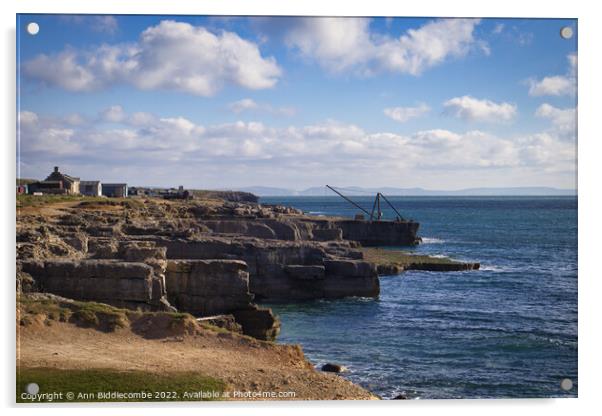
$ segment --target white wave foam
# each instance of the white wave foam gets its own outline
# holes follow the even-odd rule
[[[511,271],[511,267],[506,267],[491,265],[484,265],[482,263],[479,269],[481,271],[485,271],[502,272],[506,272]]]
[[[422,238],[422,243],[425,244],[440,244],[445,243],[445,240],[437,238],[423,237]]]

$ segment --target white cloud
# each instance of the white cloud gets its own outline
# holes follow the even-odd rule
[[[408,121],[414,118],[420,117],[426,114],[430,111],[430,107],[424,103],[414,107],[393,107],[384,109],[384,114],[390,118],[396,121],[403,123]]]
[[[567,132],[574,133],[576,130],[576,109],[572,108],[561,109],[553,106],[547,103],[544,103],[538,107],[535,113],[537,117],[545,118],[551,120],[553,126],[563,132]]]
[[[263,103],[258,103],[253,100],[249,98],[245,98],[231,103],[227,106],[233,113],[238,114],[245,112],[262,112],[280,116],[292,116],[296,113],[296,109],[292,107],[275,107],[269,104]]]
[[[108,15],[101,16],[94,16],[94,21],[92,24],[92,29],[95,31],[104,33],[113,34],[117,32],[118,28],[118,24],[117,20],[114,16]]]
[[[101,114],[102,119],[107,122],[116,123],[123,121],[126,117],[122,107],[118,105],[114,105],[104,110]]]
[[[558,96],[575,94],[576,90],[576,78],[577,54],[570,54],[566,57],[569,63],[569,68],[566,75],[547,76],[541,79],[531,79],[527,81],[529,88],[529,96]]]
[[[233,112],[238,114],[244,111],[258,109],[258,105],[254,100],[246,98],[248,99],[243,99],[230,103],[228,107]]]
[[[411,29],[397,39],[370,31],[370,20],[366,18],[325,18],[300,18],[290,30],[285,39],[288,45],[298,50],[304,57],[315,60],[328,71],[335,72],[350,70],[366,75],[381,71],[385,71],[418,75],[427,69],[442,63],[447,59],[462,57],[476,44],[473,34],[474,27],[481,21],[477,19],[442,19],[427,23],[417,29]],[[485,44],[481,41],[478,46],[483,50],[487,49]]]
[[[503,23],[497,23],[494,27],[493,31],[491,32],[494,34],[498,34],[502,33],[505,27],[505,24]]]
[[[423,130],[407,136],[384,131],[368,132],[356,125],[329,120],[323,123],[301,126],[274,127],[258,122],[236,122],[204,126],[184,117],[161,117],[144,113],[123,114],[120,121],[108,126],[100,115],[86,123],[74,126],[67,123],[64,117],[46,117],[30,112],[20,112],[20,162],[27,166],[60,166],[76,163],[84,167],[76,174],[94,178],[94,172],[103,180],[118,180],[116,176],[105,177],[113,170],[138,169],[130,172],[131,177],[120,179],[141,184],[168,184],[175,180],[185,183],[213,171],[213,181],[229,181],[231,187],[241,180],[270,184],[276,179],[296,184],[325,180],[325,176],[339,180],[349,180],[349,168],[353,165],[353,180],[359,183],[372,181],[376,172],[381,172],[392,181],[397,177],[415,174],[438,176],[444,171],[446,177],[457,177],[455,172],[476,172],[486,168],[505,169],[507,174],[527,170],[537,173],[574,169],[575,143],[553,130],[526,136],[502,137],[480,130],[457,132],[441,129]],[[551,117],[555,111],[545,108],[540,111],[542,116]]]
[[[460,97],[456,97],[446,101],[444,105],[446,112],[454,116],[468,121],[487,122],[502,122],[511,120],[517,115],[517,109],[516,105],[504,102],[498,103],[484,99],[479,99],[469,96],[464,96]]]
[[[37,122],[38,121],[38,117],[36,113],[28,111],[20,111],[18,115],[19,124],[22,126],[26,126]]]
[[[277,82],[282,72],[273,57],[263,57],[257,45],[240,37],[236,33],[225,31],[213,33],[202,27],[179,22],[165,20],[143,31],[136,43],[128,44],[104,45],[92,51],[68,49],[54,55],[39,55],[23,64],[24,74],[53,86],[58,86],[70,91],[91,91],[122,83],[129,84],[143,90],[174,90],[202,96],[212,96],[226,84],[233,84],[250,89],[272,88]]]

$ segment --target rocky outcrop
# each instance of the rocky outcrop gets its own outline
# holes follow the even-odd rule
[[[37,290],[77,300],[103,302],[114,306],[148,310],[165,310],[167,305],[162,302],[162,287],[154,275],[152,267],[143,263],[126,262],[111,260],[51,260],[47,261],[27,261],[22,263],[23,272],[28,273],[36,282]]]
[[[412,263],[406,266],[403,270],[412,270],[433,271],[437,272],[458,271],[463,271],[476,270],[480,269],[480,263],[466,262],[442,263],[434,263],[422,262],[420,263]]]
[[[321,298],[339,298],[349,296],[376,297],[379,293],[378,276],[374,265],[357,259],[362,254],[355,252],[350,244],[340,243],[328,244],[305,241],[298,242],[244,238],[206,237],[197,241],[183,240],[155,239],[156,244],[166,246],[168,259],[211,259],[217,257],[240,260],[248,264],[249,280],[249,289],[258,299],[281,300],[294,299],[301,300]],[[348,253],[350,257],[341,257]]]
[[[242,326],[243,334],[259,339],[266,340],[274,340],[280,332],[280,321],[273,313],[271,309],[267,308],[261,308],[255,305],[251,305],[250,308],[238,310],[233,312],[236,322]]]
[[[364,260],[361,245],[397,245],[416,244],[418,224],[411,222],[376,222],[307,216],[295,208],[257,205],[255,199],[239,193],[222,193],[200,192],[195,200],[169,201],[153,199],[130,199],[121,202],[90,200],[69,208],[58,208],[59,213],[47,217],[37,214],[20,215],[17,225],[17,248],[19,267],[17,286],[22,291],[41,290],[80,300],[92,300],[126,308],[156,310],[176,308],[198,316],[231,315],[245,334],[270,340],[278,333],[279,323],[270,310],[257,307],[253,302],[263,300],[289,301],[354,296],[375,297],[379,295],[378,272],[385,271]]]
[[[169,302],[179,310],[202,316],[230,313],[235,310],[249,307],[253,297],[249,292],[249,276],[246,263],[234,260],[170,260],[167,264],[166,279],[167,295]]]
[[[339,364],[329,363],[325,363],[327,364],[322,365],[321,370],[327,372],[340,373],[348,371],[346,370],[348,369],[344,366]]]
[[[201,222],[213,232],[220,234],[232,234],[260,238],[275,239],[289,241],[332,241],[349,240],[356,241],[365,246],[393,246],[416,245],[420,241],[417,235],[419,224],[411,221],[373,221],[312,218],[303,216],[294,216],[287,218],[259,218],[253,216],[246,218],[226,218],[218,220],[205,220]]]
[[[414,245],[418,244],[417,232],[419,227],[419,223],[410,221],[372,221],[350,220],[332,220],[334,226],[341,229],[344,239],[356,241],[362,244],[362,246],[395,246]]]
[[[243,334],[266,340],[274,340],[279,331],[280,323],[269,308],[260,308],[251,303],[253,296],[249,291],[249,275],[246,262],[236,260],[169,260],[167,266],[166,276],[167,292],[169,301],[180,310],[203,316],[221,314],[232,314],[237,325],[240,325]]]

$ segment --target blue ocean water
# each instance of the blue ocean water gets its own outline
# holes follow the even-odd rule
[[[307,356],[317,367],[326,362],[342,363],[350,369],[344,376],[385,398],[391,398],[399,394],[417,398],[476,398],[575,397],[578,391],[577,366],[577,197],[389,197],[391,201],[404,217],[421,222],[419,233],[425,242],[414,248],[403,248],[418,254],[427,254],[480,262],[482,266],[480,271],[437,273],[411,270],[400,275],[381,278],[381,296],[377,299],[353,298],[339,300],[270,305],[283,321],[280,342],[301,344]],[[316,214],[353,216],[358,210],[339,198],[335,197],[285,197],[261,198],[261,203],[282,204]],[[573,387],[568,393],[559,387],[564,378],[572,379]],[[371,197],[352,197],[369,210],[372,203]],[[392,216],[391,210],[384,209],[385,217]]]

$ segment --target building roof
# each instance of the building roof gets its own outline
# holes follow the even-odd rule
[[[71,183],[80,181],[80,178],[61,173],[58,169],[58,167],[55,167],[55,169],[46,179],[46,181],[57,181],[61,180],[66,181]]]
[[[80,185],[96,185],[100,184],[100,181],[80,181]]]

